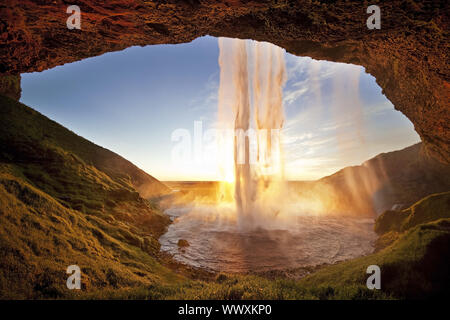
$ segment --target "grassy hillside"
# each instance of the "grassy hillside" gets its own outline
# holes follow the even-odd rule
[[[441,218],[450,218],[450,192],[443,192],[445,193],[433,194],[428,196],[408,208],[401,211],[389,210],[385,212],[376,220],[375,229],[376,232],[381,235],[391,231],[401,232],[410,229],[410,228],[422,223],[426,223]]]
[[[1,172],[6,172],[33,186],[57,200],[61,205],[90,215],[94,215],[106,220],[113,218],[133,226],[138,226],[146,232],[158,237],[170,221],[151,203],[141,196],[156,195],[169,191],[167,187],[117,154],[96,145],[77,135],[26,106],[11,99],[0,96],[0,164]]]
[[[166,193],[170,191],[165,185],[138,168],[130,162],[116,154],[93,143],[79,136],[55,122],[43,116],[29,107],[6,97],[0,96],[0,161],[9,163],[20,164],[24,167],[33,164],[44,170],[54,179],[55,175],[63,176],[64,172],[58,172],[61,162],[70,162],[70,166],[77,166],[84,165],[84,169],[98,172],[89,172],[87,176],[96,176],[100,170],[103,176],[99,178],[101,180],[108,179],[119,185],[128,189],[136,189],[145,198]],[[48,185],[45,174],[35,179],[43,178],[43,185]],[[66,182],[70,182],[71,177],[67,177]],[[33,175],[32,169],[28,174]],[[36,176],[39,172],[34,172]]]
[[[82,285],[84,290],[133,287],[158,283],[173,283],[182,278],[159,264],[155,258],[160,246],[154,236],[128,223],[115,218],[113,214],[106,216],[85,214],[79,211],[65,207],[52,197],[13,175],[3,165],[0,180],[0,298],[48,298],[69,297],[78,292],[69,291],[65,286],[66,269],[69,265],[76,264],[82,269],[83,275]]]
[[[140,195],[155,195],[168,191],[167,187],[123,158],[80,137],[35,111],[11,99],[0,96],[0,254],[2,258],[0,264],[0,294],[4,297],[42,297],[61,296],[65,290],[65,268],[71,264],[78,264],[87,275],[85,286],[114,288],[153,282],[165,277],[178,278],[167,269],[159,265],[155,258],[159,250],[158,238],[170,221],[155,205]]]

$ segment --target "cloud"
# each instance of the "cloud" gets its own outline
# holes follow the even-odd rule
[[[393,110],[395,110],[393,105],[390,101],[386,99],[386,101],[369,106],[367,106],[364,110],[364,115],[367,117],[382,115],[390,112]]]
[[[218,72],[213,72],[208,78],[203,88],[195,98],[188,102],[188,107],[191,112],[202,112],[215,111],[217,108],[217,95],[219,86],[218,77]]]
[[[362,67],[350,64],[330,62],[326,61],[320,61],[307,57],[298,57],[290,55],[286,56],[288,80],[284,92],[284,97],[283,101],[286,106],[292,105],[301,98],[305,98],[309,95],[316,95],[320,99],[321,92],[325,82],[330,80],[339,75],[342,76],[349,72],[357,70],[360,71]]]
[[[302,96],[309,92],[310,88],[307,82],[307,80],[303,80],[298,82],[297,82],[292,85],[293,89],[289,90],[285,90],[283,99],[283,103],[286,105],[290,105]]]

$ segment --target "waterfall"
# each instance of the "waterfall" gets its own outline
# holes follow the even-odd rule
[[[219,38],[220,53],[219,58],[220,72],[219,102],[218,106],[219,122],[226,127],[234,129],[233,155],[234,167],[234,196],[238,221],[241,227],[256,227],[266,218],[272,217],[278,214],[280,209],[279,195],[282,189],[281,185],[284,180],[282,147],[281,142],[281,131],[284,121],[284,113],[282,99],[282,88],[286,80],[284,50],[272,44],[247,40]]]

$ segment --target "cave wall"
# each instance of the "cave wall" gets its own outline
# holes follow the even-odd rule
[[[40,71],[67,63],[136,45],[190,42],[197,37],[206,35],[248,38],[275,43],[293,54],[332,61],[359,64],[375,77],[383,92],[396,108],[410,119],[425,145],[427,153],[443,163],[450,164],[450,124],[449,43],[449,1],[438,1],[307,1],[297,0],[248,1],[232,0],[226,1],[194,0],[174,1],[102,0],[82,1],[9,0],[0,5],[0,79],[0,92],[16,98],[20,97],[20,87],[11,87],[11,80],[18,79],[20,73]],[[370,30],[365,26],[368,15],[365,10],[371,3],[381,7],[381,30]],[[81,30],[66,28],[67,15],[66,10],[70,4],[77,4],[81,9]]]

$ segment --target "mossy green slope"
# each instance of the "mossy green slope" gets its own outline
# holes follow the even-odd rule
[[[44,175],[40,176],[36,173],[36,178],[43,178],[43,186],[53,182],[56,174],[63,176],[65,172],[60,172],[60,166],[62,161],[73,166],[85,165],[77,170],[93,171],[85,175],[103,180],[112,180],[123,188],[136,189],[145,198],[166,193],[170,191],[165,185],[135,166],[130,162],[111,151],[101,147],[79,136],[55,122],[42,115],[36,111],[14,100],[0,95],[0,161],[28,165],[36,164],[44,168],[51,177],[50,181],[44,181],[48,177]],[[66,183],[71,181],[70,176],[66,178]],[[31,168],[29,174],[33,173]]]
[[[391,231],[401,232],[422,223],[433,221],[440,218],[450,218],[450,192],[444,192],[427,196],[410,207],[402,211],[390,210],[386,211],[376,220],[375,229],[376,232],[381,235]]]
[[[65,269],[72,264],[79,264],[85,276],[83,283],[86,289],[99,288],[121,288],[157,282],[161,283],[166,278],[171,280],[181,278],[159,264],[155,258],[159,250],[158,238],[170,221],[153,203],[141,197],[138,189],[144,186],[149,189],[165,192],[167,187],[119,156],[80,137],[28,107],[11,99],[0,96],[0,244],[1,257],[0,297],[60,297],[72,294],[65,287]]]
[[[96,215],[87,215],[79,211],[66,208],[53,198],[25,182],[7,173],[0,173],[0,298],[51,298],[72,297],[78,293],[67,289],[65,283],[68,276],[65,272],[68,266],[74,264],[81,267],[83,274],[82,286],[84,292],[99,288],[112,289],[150,285],[154,283],[172,283],[181,279],[157,262],[154,256],[159,246],[152,236],[142,237],[131,232],[128,225],[117,220],[106,221]]]

